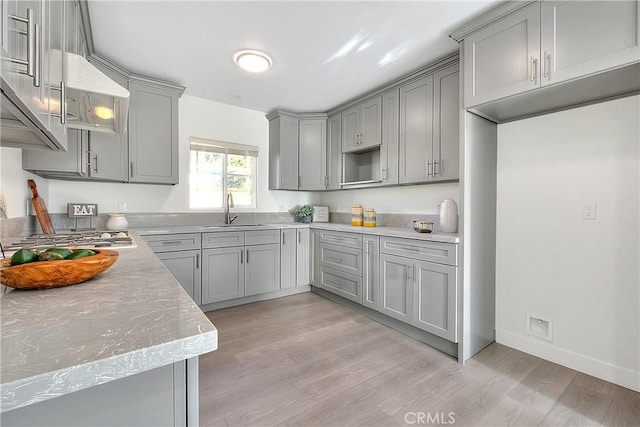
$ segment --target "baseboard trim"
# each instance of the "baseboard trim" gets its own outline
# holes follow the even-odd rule
[[[278,298],[311,291],[310,290],[310,285],[303,285],[282,290],[240,298],[208,304],[200,306],[200,309],[204,312],[246,304]]]
[[[626,388],[636,391],[640,391],[640,373],[580,354],[529,338],[507,331],[496,329],[496,342],[533,355],[541,358],[619,385]]]
[[[311,290],[312,292],[332,301],[358,312],[373,320],[399,332],[414,339],[430,346],[456,359],[458,355],[458,345],[454,343],[383,314],[320,288],[313,286]]]

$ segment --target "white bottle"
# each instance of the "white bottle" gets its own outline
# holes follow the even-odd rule
[[[106,222],[106,226],[107,230],[114,231],[122,231],[126,230],[128,226],[128,222],[123,213],[108,213],[109,218]]]
[[[443,232],[452,233],[457,232],[458,222],[458,212],[457,205],[455,201],[450,199],[446,199],[441,202],[440,207],[440,231]]]

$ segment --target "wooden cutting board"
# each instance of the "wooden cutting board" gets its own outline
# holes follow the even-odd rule
[[[32,193],[32,203],[40,225],[44,234],[56,234],[50,217],[43,199],[39,196],[36,184],[34,180],[30,179],[29,178],[28,183]]]

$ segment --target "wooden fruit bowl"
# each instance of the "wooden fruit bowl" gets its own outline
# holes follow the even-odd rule
[[[102,273],[115,263],[119,255],[117,251],[107,250],[95,250],[96,255],[70,260],[40,261],[13,266],[9,266],[10,260],[3,260],[0,270],[0,283],[6,286],[19,289],[43,289],[61,287],[82,283]]]

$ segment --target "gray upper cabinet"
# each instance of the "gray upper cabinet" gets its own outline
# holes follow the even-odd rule
[[[274,190],[278,189],[283,190],[298,190],[298,150],[299,142],[298,126],[299,122],[298,117],[282,112],[277,111],[266,116],[269,121],[269,189]]]
[[[65,2],[54,2],[3,0],[0,5],[2,11],[0,32],[2,64],[0,74],[2,81],[2,136],[0,140],[1,145],[24,147],[44,147],[57,151],[66,151],[67,147],[66,125],[61,114],[61,82],[66,79],[66,71],[63,67],[62,54],[64,50]]]
[[[410,183],[423,182],[431,179],[433,175],[433,160],[432,156],[433,142],[433,74],[421,78],[400,88],[400,116],[399,159],[399,183]]]
[[[318,119],[300,119],[299,124],[299,149],[298,153],[299,159],[298,168],[299,174],[298,185],[298,189],[303,190],[324,190],[327,185],[327,120],[322,118]]]
[[[535,89],[539,85],[540,67],[540,5],[535,3],[511,14],[489,26],[465,38],[464,59],[465,67],[464,74],[464,107],[471,107],[485,102]]]
[[[398,184],[398,173],[399,133],[399,89],[393,89],[382,95],[382,142],[380,152],[381,180],[384,185],[391,185]]]
[[[459,166],[460,140],[459,136],[460,102],[460,86],[459,65],[457,64],[434,73],[434,103],[433,126],[433,180],[440,181],[455,180],[459,179]]]
[[[67,129],[68,135],[68,147],[66,152],[47,151],[39,149],[22,149],[22,164],[24,169],[49,178],[88,177],[88,147],[87,132],[69,128]]]
[[[179,142],[178,125],[178,99],[181,93],[181,89],[161,86],[149,81],[136,79],[129,82],[130,99],[129,114],[129,157],[130,167],[129,182],[144,183],[177,184],[179,179],[178,168],[178,146]]]
[[[551,84],[571,79],[640,60],[639,2],[635,1],[543,1],[541,5],[541,41],[542,85]]]
[[[342,115],[338,113],[329,117],[327,121],[327,155],[327,174],[328,176],[326,188],[331,190],[340,189],[340,184],[342,181],[342,132],[341,128],[342,122]]]
[[[637,77],[640,69],[640,7],[637,1],[572,1],[541,1],[519,8],[518,2],[509,2],[454,33],[452,37],[463,42],[464,72],[464,106],[488,118],[502,122],[640,91],[640,83]],[[552,90],[541,90],[563,82]]]
[[[382,101],[380,96],[375,96],[359,103],[342,112],[342,153],[365,150],[380,145],[381,141]]]

